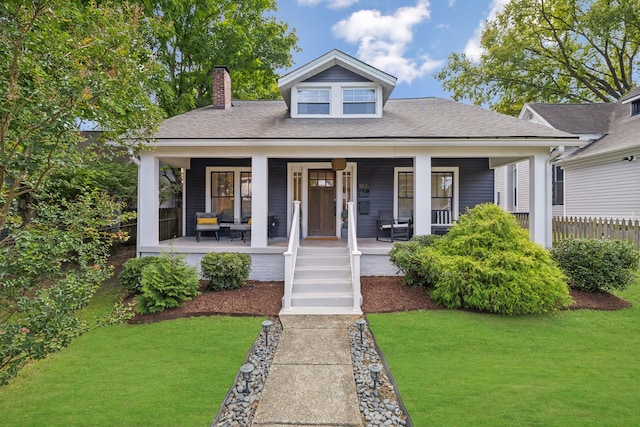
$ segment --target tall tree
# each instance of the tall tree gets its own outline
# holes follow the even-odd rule
[[[640,0],[511,0],[495,18],[487,22],[481,34],[482,55],[477,59],[469,57],[463,53],[450,54],[446,67],[435,75],[456,100],[467,99],[476,104],[488,104],[493,110],[515,115],[525,102],[605,102],[617,99],[633,88],[638,75],[640,40]]]
[[[150,32],[142,8],[120,4],[59,0],[3,0],[0,4],[0,173],[0,384],[7,382],[30,358],[40,358],[63,347],[83,329],[75,312],[85,305],[97,287],[110,273],[105,263],[110,244],[117,236],[107,230],[123,217],[117,214],[122,207],[105,194],[81,182],[71,196],[49,191],[48,185],[55,172],[82,165],[113,150],[107,140],[117,142],[125,134],[143,137],[161,120],[162,112],[151,100],[152,83],[160,71],[147,47]],[[80,133],[81,123],[91,124],[103,130],[100,138],[85,140]]]
[[[294,31],[289,31],[287,24],[278,21],[268,14],[276,10],[276,0],[140,0],[144,5],[147,16],[154,16],[154,50],[157,60],[165,66],[167,75],[162,81],[156,97],[159,104],[170,117],[212,103],[212,74],[215,65],[228,65],[233,81],[233,94],[236,99],[273,99],[279,96],[275,82],[277,69],[291,66],[291,49],[297,49],[297,37]]]

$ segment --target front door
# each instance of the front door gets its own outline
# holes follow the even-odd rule
[[[335,190],[335,172],[330,169],[309,169],[308,194],[308,236],[336,236],[336,210],[335,201],[336,197]]]

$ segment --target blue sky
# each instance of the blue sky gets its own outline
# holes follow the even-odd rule
[[[465,52],[470,55],[479,55],[478,38],[484,22],[491,17],[504,6],[507,0],[278,0],[277,18],[288,23],[290,27],[296,29],[300,51],[293,54],[294,69],[336,48],[397,77],[398,82],[392,98],[421,97],[432,96],[450,98],[449,94],[443,90],[440,83],[433,77],[433,73],[442,68],[451,52]]]

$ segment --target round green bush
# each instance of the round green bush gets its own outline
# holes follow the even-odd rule
[[[141,277],[143,268],[151,263],[155,262],[159,258],[156,256],[145,256],[147,257],[135,258],[131,258],[124,263],[118,277],[120,284],[132,293],[137,294],[141,293]]]
[[[389,254],[391,262],[397,266],[399,271],[403,273],[403,284],[410,286],[421,286],[429,288],[433,284],[425,274],[420,254],[422,249],[431,245],[441,237],[434,235],[417,235],[407,242],[397,242],[392,248]]]
[[[520,227],[513,216],[492,204],[480,204],[464,214],[448,233],[428,247],[420,249],[418,255],[421,259],[422,275],[434,285],[430,295],[434,301],[450,308],[467,308],[509,315],[550,313],[567,307],[571,302],[564,275],[554,262],[549,252],[539,245],[530,241],[528,233]]]
[[[160,312],[166,309],[179,306],[198,295],[199,281],[197,270],[194,266],[187,265],[184,261],[184,256],[168,255],[163,255],[142,269],[141,281],[142,293],[138,298],[136,308],[138,312],[144,314]]]
[[[630,243],[617,240],[591,239],[568,239],[559,242],[552,250],[552,255],[568,277],[569,287],[589,292],[599,292],[617,289],[625,289],[634,279],[634,274],[639,264],[639,254]]]
[[[202,277],[210,281],[206,289],[216,291],[230,289],[235,289],[244,286],[249,276],[251,269],[251,259],[249,255],[245,253],[215,252],[204,254],[201,261],[201,269]]]

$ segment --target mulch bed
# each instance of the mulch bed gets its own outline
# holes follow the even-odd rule
[[[240,289],[216,292],[203,290],[199,296],[180,307],[149,315],[137,315],[131,319],[130,323],[148,323],[164,320],[195,316],[220,315],[244,315],[267,316],[277,315],[280,311],[284,289],[283,281],[248,281],[247,286]],[[400,277],[365,276],[361,280],[363,303],[362,309],[364,313],[374,313],[397,312],[412,310],[436,310],[445,308],[434,303],[423,288],[414,288],[402,285]],[[631,303],[608,293],[589,293],[571,290],[571,295],[575,302],[569,309],[616,310],[631,307]],[[207,285],[203,281],[203,288]]]

